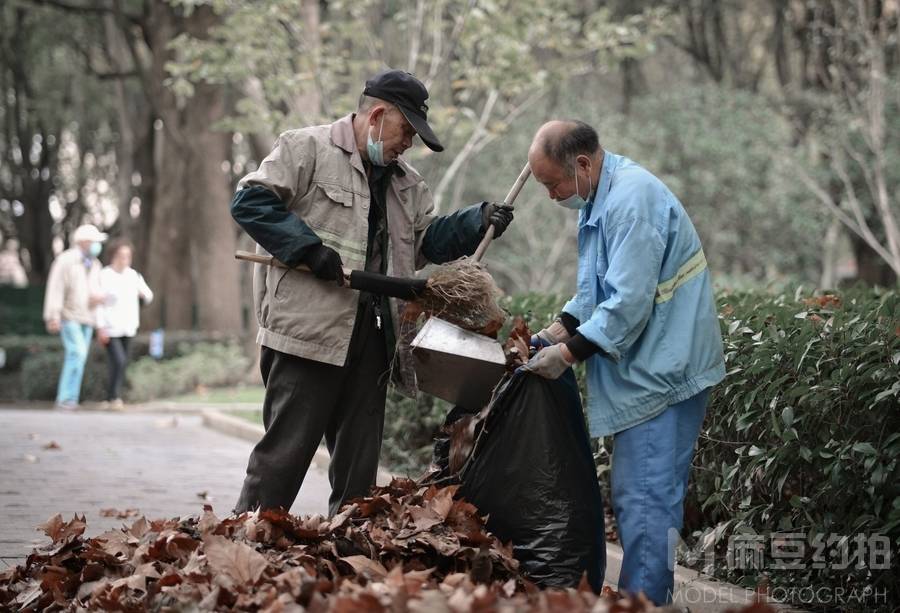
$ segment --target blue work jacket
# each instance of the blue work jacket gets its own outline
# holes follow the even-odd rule
[[[605,152],[598,188],[589,204],[580,211],[578,237],[578,270],[577,293],[562,309],[579,320],[578,331],[603,351],[587,359],[588,417],[592,437],[617,433],[654,417],[673,404],[678,403],[721,381],[725,375],[723,348],[709,271],[697,232],[680,202],[659,179],[627,157]]]

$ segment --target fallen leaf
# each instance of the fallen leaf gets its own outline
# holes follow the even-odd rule
[[[361,555],[356,555],[339,558],[339,560],[349,564],[353,569],[356,574],[368,574],[375,577],[381,578],[386,576],[388,572],[380,562]]]
[[[358,508],[356,503],[345,506],[343,511],[337,515],[334,516],[328,523],[327,529],[333,532],[343,527],[347,520],[357,512]]]
[[[86,527],[86,523],[83,515],[80,519],[76,514],[70,522],[65,522],[60,514],[56,514],[50,518],[43,524],[37,528],[41,530],[55,543],[68,541],[83,534]]]
[[[61,446],[57,443],[54,441],[50,441],[50,442],[44,445],[43,444],[43,449],[48,450],[60,450]]]
[[[139,509],[131,508],[123,510],[119,510],[112,508],[100,509],[100,516],[105,517],[112,517],[120,519],[126,519],[130,517],[135,517],[139,515]]]
[[[225,573],[238,583],[256,583],[268,565],[267,558],[247,545],[216,535],[206,535],[203,539],[204,551],[209,565],[217,572]]]
[[[214,532],[220,523],[220,521],[214,513],[211,505],[204,505],[204,509],[203,514],[198,522],[198,530],[203,534]]]

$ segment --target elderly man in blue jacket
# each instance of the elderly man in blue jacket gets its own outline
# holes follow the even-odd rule
[[[643,592],[658,605],[672,601],[675,541],[683,522],[683,506],[694,449],[705,414],[709,389],[725,377],[723,351],[709,271],[697,232],[680,202],[658,178],[628,158],[603,150],[595,130],[581,121],[550,121],[538,129],[529,152],[530,169],[558,206],[579,211],[577,292],[554,323],[531,339],[540,349],[525,369],[552,380],[578,361],[586,361],[588,392],[588,418],[592,436],[614,436],[611,476],[612,501],[624,554],[618,588],[631,593]]]

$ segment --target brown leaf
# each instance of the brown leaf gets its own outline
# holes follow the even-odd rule
[[[380,562],[361,555],[354,555],[339,558],[339,560],[350,565],[356,574],[362,574],[372,577],[383,578],[389,573]]]
[[[443,523],[444,520],[433,508],[409,507],[409,513],[415,527],[419,531],[426,531],[435,526]]]
[[[132,550],[132,544],[129,543],[127,535],[121,531],[108,531],[97,536],[91,539],[90,543],[97,546],[100,550],[117,559],[128,559]]]
[[[359,507],[359,517],[364,518],[369,517],[391,506],[391,500],[389,495],[382,495],[374,497],[361,499],[357,503]]]
[[[354,503],[344,507],[342,512],[335,516],[328,522],[327,529],[328,530],[333,532],[341,528],[358,510],[358,505]]]
[[[60,450],[61,446],[57,443],[54,441],[50,441],[49,443],[45,444],[42,448],[46,450]]]
[[[224,537],[216,535],[206,535],[203,539],[204,550],[209,564],[214,571],[225,573],[238,583],[256,583],[268,565],[266,558],[258,552],[243,543],[234,542]]]
[[[438,489],[430,498],[426,492],[426,499],[428,499],[428,504],[425,506],[435,512],[437,516],[446,519],[453,505],[453,497],[458,489],[458,485],[454,485]]]
[[[132,524],[133,525],[127,529],[127,534],[136,539],[139,540],[150,531],[150,525],[144,517],[141,517]]]
[[[386,609],[374,595],[363,592],[355,596],[341,596],[333,599],[330,608],[331,613],[382,613]]]
[[[456,555],[460,549],[459,541],[455,535],[440,535],[429,532],[425,532],[416,536],[415,540],[429,545],[437,552],[445,556],[451,557]]]
[[[125,519],[131,517],[136,517],[139,513],[139,509],[131,508],[123,510],[118,510],[114,508],[100,509],[100,516],[105,517],[114,517],[120,519]]]
[[[60,514],[56,514],[39,527],[44,533],[52,539],[54,543],[67,541],[84,533],[87,524],[83,515],[80,519],[76,514],[70,522],[64,522]]]
[[[475,434],[476,426],[479,422],[477,415],[466,415],[449,425],[450,435],[449,468],[452,473],[458,473],[462,468],[469,456],[474,446]]]
[[[204,505],[204,510],[202,515],[198,522],[197,527],[201,535],[214,532],[219,525],[220,521],[214,513],[211,505]]]

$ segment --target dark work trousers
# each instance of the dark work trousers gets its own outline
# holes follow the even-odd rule
[[[121,393],[124,382],[128,356],[128,350],[131,338],[129,337],[110,337],[106,348],[108,356],[109,370],[107,400],[111,401],[121,398]]]
[[[266,390],[263,408],[264,435],[254,448],[249,459],[246,477],[235,511],[239,513],[255,509],[283,508],[290,510],[318,446],[324,435],[330,456],[329,477],[332,490],[329,500],[329,514],[334,515],[346,500],[365,495],[375,482],[382,440],[388,371],[387,350],[383,331],[376,326],[374,310],[370,303],[361,302],[350,345],[347,363],[343,366],[335,366],[283,353],[267,347],[261,347],[261,371]]]

